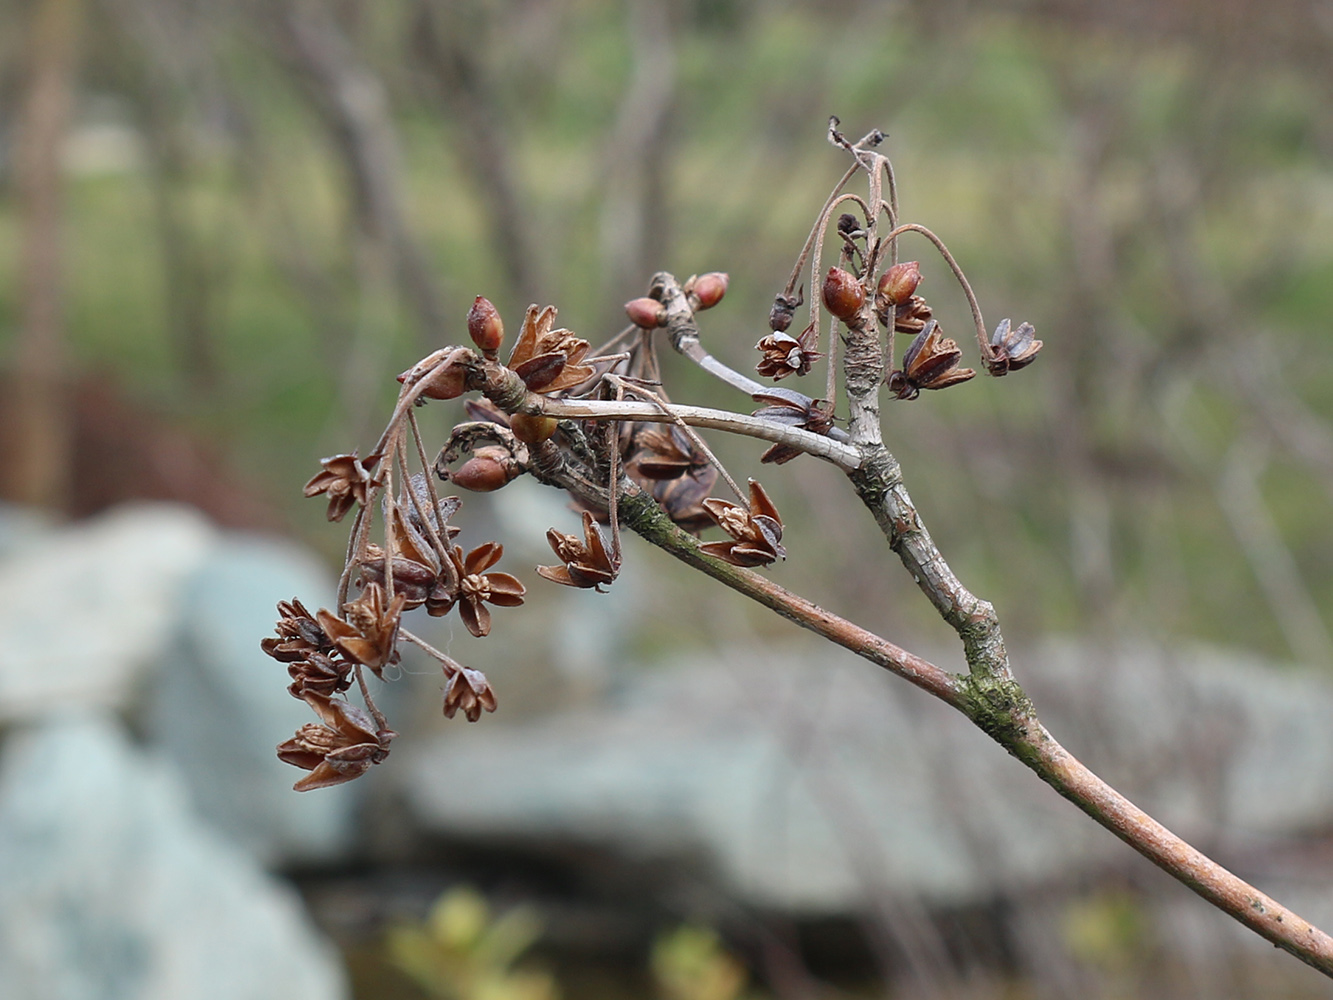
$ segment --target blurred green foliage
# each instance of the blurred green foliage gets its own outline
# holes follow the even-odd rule
[[[518,907],[496,916],[483,896],[473,889],[461,887],[442,894],[423,923],[401,925],[388,931],[387,948],[391,960],[411,977],[429,996],[446,1000],[558,1000],[560,993],[552,977],[548,973],[513,968],[515,964],[541,934],[541,924],[529,907]]]

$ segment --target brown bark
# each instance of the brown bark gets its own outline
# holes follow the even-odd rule
[[[23,504],[59,508],[66,505],[69,479],[70,432],[61,402],[67,366],[64,327],[61,222],[62,209],[61,150],[73,103],[81,12],[79,0],[42,0],[32,11],[28,67],[15,160],[15,185],[19,207],[20,243],[20,323],[15,364],[17,383],[9,435],[6,495]]]

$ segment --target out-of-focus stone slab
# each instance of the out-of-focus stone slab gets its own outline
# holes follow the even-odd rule
[[[170,767],[132,748],[114,722],[102,716],[86,715],[51,721],[10,737],[0,771],[0,991],[7,1000],[82,1000],[123,997],[138,1000],[341,1000],[348,990],[335,954],[311,929],[293,892],[262,873],[252,860],[199,823],[188,811],[187,797]]]
[[[452,731],[396,771],[420,822],[442,834],[537,841],[559,837],[639,855],[705,858],[732,890],[755,903],[806,913],[860,911],[873,894],[906,893],[940,905],[968,902],[1112,861],[1128,849],[1054,792],[951,709],[839,650],[826,652],[813,664],[773,652],[747,652],[629,679],[616,702],[519,726],[485,723]],[[1186,836],[1206,836],[1210,845],[1248,843],[1333,821],[1333,689],[1312,677],[1213,651],[1169,651],[1147,644],[1109,651],[1063,643],[1014,661],[1046,724],[1069,748],[1160,819]]]
[[[39,542],[21,545],[0,569],[0,722],[37,718],[51,711],[78,705],[123,708],[130,704],[139,681],[161,652],[175,626],[183,584],[199,566],[218,536],[201,515],[189,508],[171,505],[139,505],[119,509],[80,524],[42,533]]]

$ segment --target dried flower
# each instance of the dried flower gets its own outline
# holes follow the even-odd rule
[[[370,472],[382,456],[372,455],[363,460],[358,460],[355,452],[348,454],[342,454],[320,459],[323,470],[310,479],[303,489],[304,496],[311,497],[321,494],[327,494],[329,499],[327,519],[335,522],[340,520],[354,504],[365,504],[367,492],[373,481]]]
[[[761,376],[779,380],[789,375],[805,375],[811,370],[813,363],[824,355],[814,349],[818,339],[818,330],[812,322],[799,336],[794,338],[784,332],[776,331],[759,340],[755,347],[765,355],[755,367]]]
[[[637,480],[668,480],[677,478],[696,468],[709,466],[708,459],[677,426],[638,425],[632,435],[631,444],[634,452],[627,463],[627,473]]]
[[[563,585],[601,591],[601,585],[612,583],[618,572],[618,566],[607,551],[602,535],[591,512],[584,510],[583,515],[584,539],[580,540],[577,536],[560,532],[553,528],[548,530],[547,539],[554,553],[565,564],[560,566],[537,566],[537,573],[544,578]]]
[[[404,609],[409,610],[418,607],[425,602],[439,575],[439,566],[400,555],[395,555],[391,561],[394,581],[394,594],[405,599]],[[362,578],[365,582],[383,585],[385,581],[385,552],[377,544],[367,544],[365,554],[360,563]]]
[[[504,333],[503,322],[494,305],[487,299],[481,296],[476,296],[467,316],[467,327],[470,337],[477,346],[489,358],[494,359],[503,339]]]
[[[320,718],[322,724],[308,723],[299,728],[294,737],[277,746],[277,755],[282,761],[313,772],[293,785],[297,792],[329,787],[355,779],[388,756],[390,743],[397,734],[390,730],[378,728],[366,712],[342,699],[330,697],[317,691],[307,691],[303,697]]]
[[[461,709],[468,721],[474,722],[478,720],[483,709],[489,712],[494,712],[497,706],[497,700],[484,674],[479,671],[460,666],[448,681],[444,694],[443,711],[446,718],[452,718]]]
[[[304,699],[306,692],[315,692],[328,696],[345,691],[351,686],[353,665],[350,661],[334,658],[319,652],[312,652],[306,659],[288,664],[288,672],[293,681],[288,688],[289,694],[298,699]]]
[[[1010,321],[1007,317],[998,324],[990,340],[990,346],[994,349],[996,356],[994,360],[986,359],[985,363],[990,374],[998,377],[1025,367],[1033,361],[1043,345],[1043,341],[1035,339],[1035,330],[1031,323],[1024,322],[1017,329],[1011,330]]]
[[[753,412],[753,416],[792,426],[796,426],[826,436],[833,426],[834,403],[827,400],[815,400],[792,390],[775,387],[752,396],[756,401],[770,403],[765,407]],[[764,452],[760,459],[762,463],[784,464],[804,453],[800,449],[777,442]]]
[[[283,601],[278,603],[277,608],[280,616],[275,628],[278,638],[268,637],[261,640],[261,650],[280,662],[296,662],[304,659],[312,653],[331,653],[334,649],[333,643],[316,620],[298,599],[294,598],[289,602]]]
[[[548,393],[569,389],[585,381],[595,373],[592,367],[580,363],[589,350],[589,344],[566,329],[552,329],[557,311],[552,305],[540,310],[534,305],[528,308],[521,331],[507,364],[519,376],[530,391]]]
[[[865,302],[865,293],[860,281],[848,271],[837,267],[830,267],[826,275],[822,290],[824,304],[834,316],[843,322],[849,324],[855,320]]]
[[[456,545],[450,553],[460,580],[458,598],[460,615],[469,631],[476,637],[485,637],[490,631],[491,618],[489,609],[484,605],[488,602],[503,607],[521,606],[526,590],[524,585],[510,574],[501,572],[486,574],[485,571],[498,562],[503,553],[503,546],[497,542],[488,542],[474,549],[465,556],[462,548]]]
[[[933,310],[923,297],[914,294],[905,302],[898,304],[893,311],[895,332],[917,335],[932,318]],[[887,326],[887,314],[880,321]]]
[[[915,399],[922,389],[942,389],[970,379],[977,373],[971,369],[957,369],[962,355],[955,341],[942,336],[942,330],[932,319],[914,339],[904,355],[903,369],[891,372],[887,380],[888,387],[900,399]]]
[[[767,565],[787,555],[781,543],[783,527],[780,515],[761,485],[752,478],[749,482],[750,500],[748,509],[717,498],[703,500],[703,505],[714,521],[734,540],[702,544],[701,551],[735,565],[749,567]]]
[[[384,588],[378,583],[369,582],[358,599],[345,605],[343,611],[345,618],[340,618],[322,608],[318,613],[318,621],[335,646],[348,658],[369,668],[379,677],[384,666],[398,662],[399,656],[396,647],[399,620],[407,600],[406,595],[399,593],[386,605]]]
[[[660,302],[651,298],[642,297],[631,300],[625,304],[625,310],[630,320],[638,327],[642,329],[652,329],[666,325],[666,307]]]

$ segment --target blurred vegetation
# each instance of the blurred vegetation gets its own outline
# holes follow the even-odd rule
[[[391,958],[428,996],[445,1000],[556,1000],[561,995],[549,973],[514,968],[515,963],[540,935],[541,925],[529,907],[517,907],[495,917],[484,897],[472,888],[460,887],[441,896],[422,925],[403,924],[389,931],[386,947]]]
[[[1038,365],[1018,375],[886,407],[886,433],[932,530],[971,588],[995,601],[1014,638],[1070,629],[1194,636],[1324,665],[1332,661],[1333,539],[1325,529],[1333,485],[1333,356],[1326,326],[1333,311],[1333,58],[1320,11],[1297,3],[1163,6],[694,2],[384,0],[375,4],[82,0],[74,104],[62,150],[66,392],[105,387],[220,453],[219,479],[241,485],[332,556],[342,544],[297,497],[316,456],[368,444],[396,388],[393,376],[431,348],[458,340],[471,296],[486,293],[515,327],[527,301],[555,301],[564,322],[595,343],[621,326],[620,303],[641,293],[652,270],[731,272],[731,292],[704,324],[711,348],[743,369],[822,197],[845,165],[823,139],[825,116],[837,112],[850,132],[885,128],[907,217],[941,233],[972,278],[991,326],[1004,316],[1033,321],[1047,346]],[[890,635],[943,640],[946,633],[888,561],[862,557],[880,545],[834,473],[808,460],[762,474],[792,526],[782,580]],[[30,65],[23,42],[37,3],[0,11],[0,135],[7,167],[0,190],[0,328],[14,345],[23,326],[21,197],[12,171]],[[926,293],[950,332],[967,330],[965,304],[927,245],[906,243],[904,253],[923,259]],[[708,592],[651,555],[664,603],[716,623]],[[751,407],[669,358],[667,383],[675,399]],[[724,441],[721,452],[741,475],[761,472],[750,444]],[[728,631],[772,629],[762,612],[727,607]],[[644,623],[640,643],[676,642],[675,615]],[[439,405],[437,434],[456,413]]]

